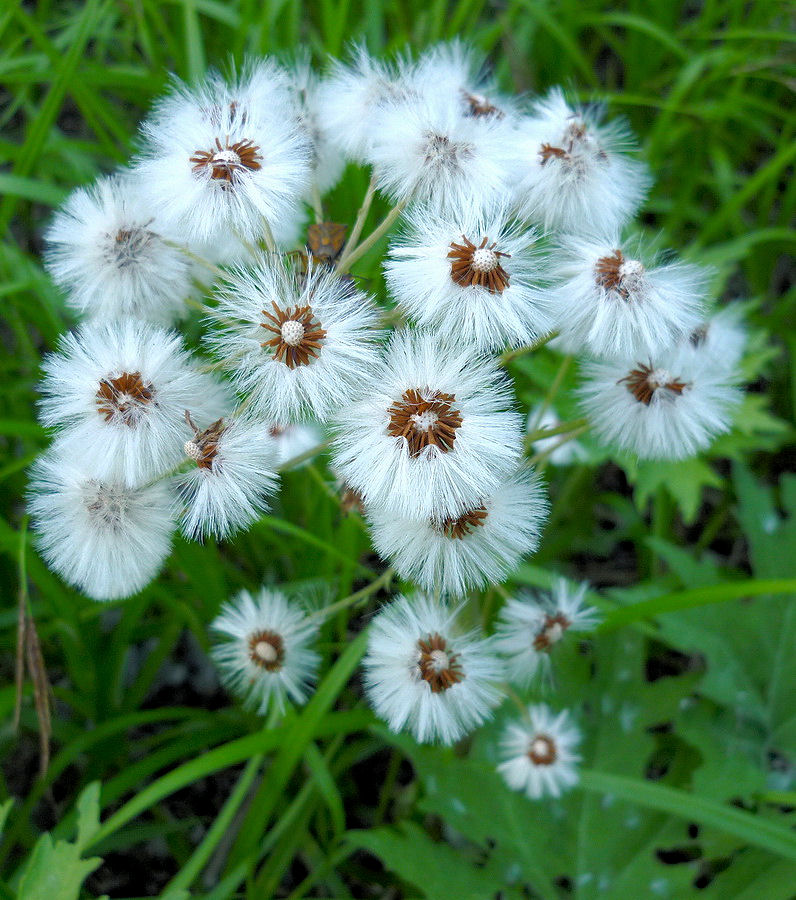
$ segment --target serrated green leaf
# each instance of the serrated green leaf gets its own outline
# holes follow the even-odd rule
[[[634,486],[634,494],[637,507],[642,511],[648,502],[661,487],[672,497],[680,510],[685,522],[690,523],[694,521],[701,505],[703,492],[706,487],[722,487],[723,479],[703,458],[694,458],[675,462],[663,461],[640,461],[635,473],[628,472],[628,476]]]

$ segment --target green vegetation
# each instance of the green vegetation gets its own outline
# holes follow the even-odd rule
[[[0,899],[160,896],[165,900],[284,897],[583,898],[678,898],[788,900],[796,882],[796,714],[792,702],[796,671],[796,476],[786,472],[796,398],[793,266],[796,143],[788,6],[775,1],[568,0],[458,0],[325,0],[304,4],[290,0],[154,0],[10,3],[0,9],[0,196],[0,487],[0,644],[3,660],[0,798],[8,799],[0,850]],[[611,457],[585,439],[589,458],[567,469],[546,468],[553,510],[539,553],[505,586],[548,585],[554,572],[592,581],[604,622],[592,640],[563,646],[555,664],[555,704],[577,706],[584,735],[582,783],[557,806],[510,792],[494,772],[494,746],[504,715],[456,749],[428,748],[387,732],[363,703],[356,669],[365,646],[361,628],[386,594],[364,591],[361,605],[341,609],[324,627],[322,680],[308,704],[271,728],[200,677],[196,666],[209,646],[207,626],[231,592],[266,582],[329,585],[335,601],[368,586],[382,571],[359,516],[342,516],[323,457],[287,475],[272,512],[233,542],[200,546],[179,540],[164,574],[141,594],[125,602],[100,605],[78,595],[47,570],[31,545],[24,512],[25,470],[48,441],[34,414],[40,360],[74,322],[41,266],[41,233],[53,209],[72,190],[130,159],[137,124],[172,72],[190,80],[251,54],[288,54],[308,46],[317,65],[360,38],[376,53],[423,47],[457,36],[484,50],[506,88],[534,93],[560,83],[628,118],[657,181],[641,219],[647,236],[715,269],[713,297],[747,301],[751,336],[743,374],[751,386],[734,430],[698,459],[664,465]],[[18,594],[35,622],[53,698],[50,767],[38,778],[41,693],[26,679],[19,732],[12,732]],[[524,411],[547,395],[561,359],[545,349],[509,363]],[[333,220],[352,222],[368,176],[351,166],[328,202]],[[575,366],[560,374],[560,414],[574,420]],[[375,247],[358,264],[372,291],[383,286]],[[486,625],[492,621],[504,592],[489,590],[480,606]],[[186,330],[195,345],[201,325],[198,312]],[[377,199],[369,227],[387,210]]]

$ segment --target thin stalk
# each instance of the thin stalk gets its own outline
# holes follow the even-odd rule
[[[218,278],[224,275],[223,270],[203,257],[195,253],[185,246],[177,242],[163,239],[163,242],[168,246],[176,249],[188,258],[212,272]]]
[[[556,329],[529,344],[509,351],[505,351],[499,358],[500,364],[505,365],[509,362],[519,357],[535,351],[548,343],[558,336],[560,332]]]
[[[277,468],[277,472],[282,472],[294,467],[314,457],[329,447],[332,440],[326,440],[289,459]]]
[[[353,250],[341,257],[338,267],[339,271],[344,272],[350,269],[352,265],[356,262],[382,237],[386,234],[403,211],[406,205],[406,201],[402,201],[391,209],[376,229]]]
[[[356,245],[360,236],[369,212],[376,189],[376,182],[375,175],[372,174],[367,190],[360,207],[353,227],[341,254],[337,267],[339,271],[343,271],[342,262]]]
[[[537,429],[528,433],[525,438],[526,447],[530,447],[535,442],[562,434],[568,433],[589,424],[588,418],[579,418],[554,426]]]
[[[535,465],[539,466],[547,460],[559,447],[576,438],[588,430],[589,424],[584,425],[565,435],[546,450],[538,453],[531,457],[529,461],[529,465]]]
[[[263,234],[263,241],[268,251],[275,254],[277,251],[276,244],[270,224],[264,216],[262,220]],[[249,246],[241,237],[241,240],[254,255],[254,249],[249,247]]]
[[[383,587],[388,587],[395,573],[394,569],[390,567],[383,572],[379,577],[363,588],[343,599],[310,614],[310,618],[319,617],[328,617],[342,610],[352,606],[366,599],[377,592]]]
[[[311,200],[314,212],[315,222],[319,224],[324,221],[324,217],[322,200],[319,188],[315,179],[313,179],[311,190]]]

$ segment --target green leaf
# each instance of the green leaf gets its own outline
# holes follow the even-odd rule
[[[640,462],[635,472],[628,472],[628,476],[635,489],[634,494],[637,506],[640,510],[644,510],[648,501],[653,497],[660,488],[664,488],[675,501],[686,523],[693,523],[701,505],[703,492],[706,487],[721,487],[724,481],[703,458],[693,458],[677,462],[657,461],[648,461]]]
[[[99,784],[95,782],[89,785],[77,799],[78,819],[78,833],[75,843],[60,840],[54,841],[49,833],[40,836],[26,864],[19,883],[19,897],[28,900],[77,900],[83,880],[103,862],[99,856],[81,860],[81,853],[99,829]]]

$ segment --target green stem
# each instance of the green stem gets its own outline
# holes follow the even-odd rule
[[[326,618],[340,611],[356,604],[366,599],[383,587],[388,587],[395,573],[394,568],[387,568],[380,576],[360,590],[342,599],[311,614],[309,618],[316,617],[322,617]]]
[[[519,357],[535,351],[548,343],[558,336],[560,332],[556,329],[529,344],[509,351],[505,351],[499,358],[500,365],[505,365],[511,361]]]
[[[322,200],[318,184],[314,178],[311,189],[311,199],[316,223],[319,224],[324,221],[324,217]]]
[[[187,247],[177,242],[163,239],[163,242],[168,246],[176,249],[189,259],[204,267],[218,278],[223,276],[223,270],[200,255],[192,251]]]
[[[540,466],[560,447],[569,441],[575,439],[587,431],[590,426],[588,423],[580,427],[563,436],[551,446],[543,451],[535,454],[529,459],[529,465],[535,465]]]
[[[282,472],[294,467],[314,457],[329,447],[331,442],[330,440],[326,440],[295,456],[289,459],[277,468],[277,472]]]
[[[341,254],[337,267],[339,271],[344,271],[342,267],[342,263],[351,251],[357,244],[369,212],[376,189],[376,177],[372,174],[367,190],[357,214],[357,217]]]
[[[588,425],[589,421],[585,417],[565,422],[553,427],[540,428],[528,433],[525,438],[526,446],[530,447],[535,442],[562,434],[566,434],[570,432]]]
[[[338,270],[342,272],[348,271],[354,263],[358,261],[378,240],[386,234],[403,211],[406,205],[406,201],[402,201],[391,209],[376,229],[353,250],[342,257],[338,265]]]

